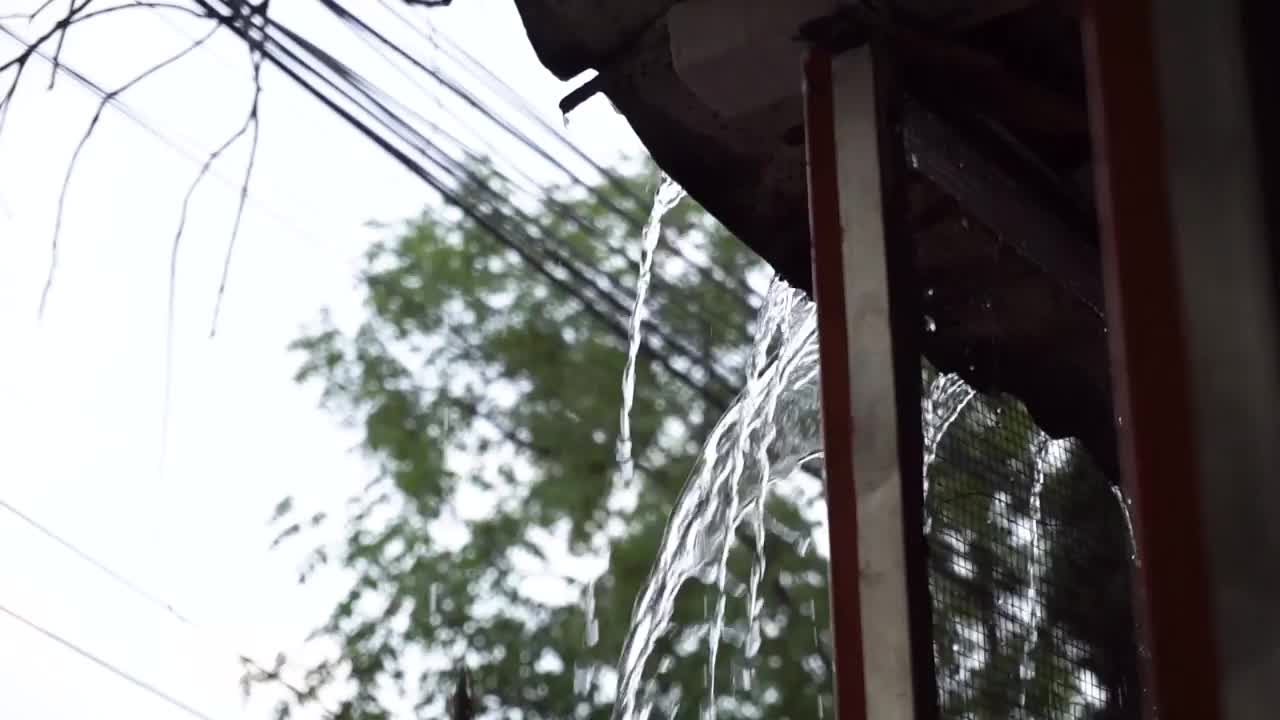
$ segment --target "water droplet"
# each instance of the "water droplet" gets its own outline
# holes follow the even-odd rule
[[[756,622],[749,625],[745,648],[746,657],[751,658],[757,654],[761,645],[761,631],[759,622]]]
[[[595,579],[591,579],[586,586],[584,605],[584,613],[586,617],[586,625],[584,641],[587,647],[594,647],[598,641],[599,632],[598,619],[596,615],[595,590]]]
[[[913,169],[919,169],[919,161],[918,156],[914,153],[909,154],[909,160],[910,164]]]
[[[927,288],[925,292],[926,297],[932,298],[935,294],[935,289],[933,288]]]
[[[575,662],[574,677],[574,687],[575,695],[580,698],[586,699],[590,697],[592,693],[596,674],[597,666],[593,664],[585,667],[579,667]]]
[[[937,323],[932,317],[926,316],[925,319],[925,328],[928,333],[935,333],[937,330]]]

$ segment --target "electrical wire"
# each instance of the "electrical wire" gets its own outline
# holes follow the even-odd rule
[[[635,298],[625,285],[576,246],[557,242],[545,224],[545,215],[535,218],[476,174],[474,160],[479,157],[464,141],[385,92],[289,28],[277,22],[270,23],[296,47],[292,57],[347,101],[370,112],[415,150],[422,152],[453,181],[489,196],[500,207],[519,216],[525,236],[534,231],[542,245],[538,252],[546,261],[568,273],[569,279],[612,307],[619,316],[628,317]],[[420,80],[387,56],[388,51],[406,59],[491,121],[495,126],[569,174],[573,182],[606,203],[610,210],[635,226],[635,218],[628,215],[595,185],[582,179],[467,90],[463,84],[431,68],[336,2],[324,0],[324,4],[369,47],[428,97],[432,94]],[[495,165],[493,171],[499,179],[528,194],[554,215],[603,238],[607,247],[623,257],[623,267],[633,264],[616,242],[517,167],[512,166],[524,182],[514,180]],[[687,358],[690,367],[699,367],[725,393],[732,394],[737,388],[705,353],[699,353],[657,325],[650,332],[656,336],[664,356],[679,355]],[[675,303],[667,309],[692,321],[695,326],[708,324],[696,307]],[[672,245],[697,273],[708,268],[689,257],[681,244]],[[442,142],[453,143],[470,162],[458,160],[442,147]],[[337,81],[307,64],[305,54],[315,58]],[[657,273],[654,284],[656,290],[670,289],[670,282]],[[751,302],[740,293],[730,292],[726,296],[736,298],[750,312]],[[556,138],[586,159],[591,159],[559,133]],[[408,120],[426,127],[426,132],[419,132]],[[663,293],[655,293],[655,302],[662,302]],[[509,86],[504,86],[509,94],[519,97]],[[612,172],[596,164],[601,174]],[[339,87],[338,83],[353,84],[354,88]]]
[[[378,89],[353,70],[294,31],[268,18],[260,46],[269,62],[415,174],[495,240],[508,247],[566,296],[578,300],[581,310],[601,321],[609,330],[624,341],[629,337],[623,320],[594,301],[576,284],[585,274],[548,243],[546,238],[531,234],[499,210],[511,211],[513,207],[485,183],[467,185],[449,166],[451,161],[442,157],[438,147],[390,109]],[[726,406],[732,385],[725,381],[718,390],[697,381],[674,365],[671,359],[681,353],[667,339],[659,326],[644,341],[647,353],[665,372],[705,398],[714,409]],[[234,0],[196,0],[207,13],[238,33]],[[484,209],[463,197],[468,189],[497,195]],[[691,367],[699,367],[698,356],[685,353]],[[709,374],[713,377],[719,373],[711,366]]]
[[[200,720],[213,720],[212,716],[201,711],[152,684],[87,650],[79,645],[44,627],[1,604],[0,613],[36,632],[125,681],[191,716]]]
[[[564,147],[589,165],[615,188],[631,200],[641,214],[625,213],[633,227],[643,225],[646,199],[641,196],[613,170],[601,164],[570,139],[533,106],[531,102],[446,34],[435,32],[430,20],[425,21],[434,32],[425,32],[404,14],[396,9],[389,0],[378,0],[380,5],[419,37],[427,41],[460,66],[469,66],[474,70],[472,76],[489,86],[496,94],[505,96],[511,105],[537,124]],[[683,252],[683,248],[675,246],[676,252],[702,274],[714,281],[723,283],[735,289],[750,307],[750,300],[758,295],[744,280],[727,274],[714,266],[706,266],[696,263]]]
[[[175,606],[144,588],[107,564],[82,549],[30,515],[22,511],[6,500],[0,497],[0,508],[104,574],[116,583],[150,604],[164,611],[188,627],[214,638],[212,632],[177,610]],[[279,673],[268,670],[245,654],[233,650],[232,653],[242,662],[261,674],[269,674],[297,696],[304,696],[304,692],[281,677]]]

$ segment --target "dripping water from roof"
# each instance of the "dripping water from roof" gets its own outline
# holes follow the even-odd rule
[[[634,484],[635,466],[631,433],[631,415],[634,399],[638,355],[644,340],[644,322],[648,314],[647,302],[652,276],[654,258],[662,233],[662,221],[669,211],[687,195],[682,187],[666,174],[662,172],[650,212],[642,231],[634,301],[628,325],[629,334],[627,355],[621,383],[622,395],[616,451],[618,470],[617,487],[624,492],[631,490]],[[599,635],[598,622],[596,615],[595,584],[594,579],[586,586],[583,609],[585,620],[584,643],[589,649],[597,644]],[[594,684],[595,665],[591,664],[585,671],[575,667],[575,692],[581,697],[590,693]]]
[[[616,452],[621,474],[622,487],[630,486],[634,478],[634,462],[632,447],[630,415],[634,401],[637,357],[643,342],[643,324],[648,313],[646,303],[652,276],[653,259],[662,233],[662,219],[685,195],[685,191],[677,183],[664,173],[661,177],[652,208],[642,232],[642,245],[636,284],[635,297],[629,324],[629,345],[622,381],[622,402],[619,421],[619,429]]]
[[[728,555],[740,527],[749,522],[756,538],[748,595],[747,655],[759,641],[759,584],[764,574],[763,535],[765,503],[771,482],[787,477],[820,451],[817,384],[818,368],[817,327],[814,306],[800,293],[776,278],[771,284],[758,319],[744,387],[713,428],[669,518],[653,568],[635,603],[631,624],[619,664],[614,720],[646,718],[653,709],[644,670],[659,638],[668,630],[677,594],[685,581],[695,578],[714,584],[719,592],[708,635],[707,696],[703,717],[716,717],[714,681],[716,662],[724,628]]]

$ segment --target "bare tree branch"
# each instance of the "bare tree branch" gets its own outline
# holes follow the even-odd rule
[[[106,107],[116,98],[142,81],[181,59],[208,41],[217,30],[216,26],[205,35],[181,50],[146,70],[102,97],[86,129],[72,155],[60,192],[51,247],[50,267],[41,296],[38,316],[43,316],[57,269],[59,242],[64,217],[65,203],[69,188],[79,157],[97,126]],[[56,57],[49,57],[35,46],[31,46],[33,53],[54,64],[55,70],[61,68]],[[9,32],[6,28],[0,27],[4,32]]]
[[[247,122],[251,129],[250,149],[243,180],[240,189],[238,204],[232,232],[225,257],[216,298],[210,332],[210,339],[216,335],[218,321],[227,285],[231,262],[242,221],[252,174],[255,165],[260,133],[259,112],[261,92],[261,72],[265,57],[264,50],[267,4],[268,0],[264,0],[259,10],[262,36],[246,32],[246,36],[250,38],[250,53],[253,81],[253,96]],[[251,24],[255,22],[255,18],[251,17],[247,20]]]
[[[211,19],[209,15],[191,7],[175,3],[138,0],[125,4],[111,6],[87,12],[82,11],[94,0],[87,0],[75,14],[62,18],[35,40],[28,42],[5,29],[6,33],[18,40],[25,46],[23,51],[0,66],[0,72],[4,72],[12,67],[24,65],[44,44],[63,30],[66,25],[83,22],[124,10],[145,9],[178,11],[202,19]],[[51,3],[47,2],[32,14],[0,17],[0,20],[23,19],[32,20]]]
[[[68,9],[59,25],[61,26],[57,33],[58,38],[53,55],[48,88],[50,91],[54,88],[60,65],[61,52],[64,46],[67,31],[74,22],[75,16],[84,11],[93,0],[86,0],[77,6],[75,0],[68,0]]]
[[[164,405],[164,425],[167,430],[170,401],[173,352],[173,335],[175,312],[177,263],[181,242],[189,214],[191,201],[195,193],[209,173],[214,163],[256,124],[256,114],[252,112],[242,125],[207,157],[196,176],[188,188],[183,200],[178,225],[171,246],[169,272],[169,282],[167,304],[167,336],[166,345]]]
[[[45,10],[53,4],[53,0],[46,0],[36,9],[29,13],[18,13],[0,16],[0,21],[7,20],[12,20],[19,19],[31,22]]]

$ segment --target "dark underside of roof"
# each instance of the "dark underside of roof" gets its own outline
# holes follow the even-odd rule
[[[983,392],[1007,392],[1022,400],[1044,430],[1054,436],[1077,436],[1105,470],[1115,477],[1115,449],[1096,230],[1090,185],[1091,170],[1078,20],[1072,0],[896,0],[902,15],[878,31],[895,53],[905,100],[901,129],[908,164],[908,232],[915,245],[921,304],[934,330],[921,333],[925,356],[940,370],[955,372]],[[597,86],[629,121],[658,164],[704,206],[795,286],[811,290],[800,79],[796,94],[748,115],[726,118],[711,110],[684,84],[673,67],[664,17],[676,0],[516,0],[531,41],[545,67],[565,80],[591,68],[599,72]],[[840,23],[857,24],[856,16],[844,15]]]

